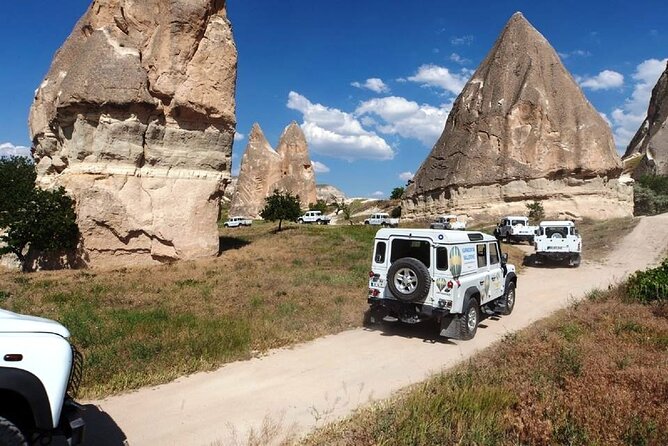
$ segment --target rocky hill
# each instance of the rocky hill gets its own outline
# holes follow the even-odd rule
[[[455,102],[447,120],[443,133],[407,189],[403,216],[415,218],[450,211],[461,213],[495,216],[508,213],[524,213],[528,201],[541,200],[548,214],[568,213],[572,215],[599,218],[631,215],[633,207],[632,188],[618,181],[622,170],[610,129],[599,114],[588,101],[549,43],[520,13],[516,13],[509,21],[491,50],[470,79]]]

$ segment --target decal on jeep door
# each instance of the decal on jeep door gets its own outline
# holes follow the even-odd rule
[[[452,276],[456,278],[460,276],[462,271],[462,258],[461,253],[459,247],[454,246],[450,248],[449,257],[450,273],[451,271]]]
[[[447,286],[447,280],[444,278],[439,278],[435,280],[436,286],[439,292],[443,292],[443,291]]]

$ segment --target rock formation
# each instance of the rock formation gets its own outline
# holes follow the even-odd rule
[[[646,118],[630,143],[623,158],[626,166],[630,165],[635,179],[645,174],[668,175],[668,63],[666,69],[660,77],[656,85],[653,89]]]
[[[232,145],[235,128],[235,94],[237,53],[225,7],[225,0],[144,0],[96,0],[77,24],[66,42],[56,54],[46,78],[37,90],[30,114],[30,128],[40,187],[64,186],[75,200],[85,255],[91,266],[160,262],[214,255],[218,252],[217,222],[220,197],[229,178]]]
[[[444,132],[408,187],[401,217],[420,217],[449,212],[496,216],[508,213],[526,213],[526,202],[541,199],[548,214],[568,213],[579,216],[600,217],[632,215],[632,188],[619,181],[621,166],[609,127],[585,97],[548,42],[520,13],[516,13],[508,22],[497,41],[456,100],[446,122]]]
[[[298,124],[293,122],[286,128],[281,136],[277,151],[273,150],[267,141],[260,127],[257,123],[253,125],[246,150],[241,161],[241,167],[237,186],[233,197],[229,215],[257,218],[265,203],[265,198],[276,189],[289,192],[295,195],[299,195],[302,207],[306,208],[309,204],[317,201],[314,171],[309,156],[307,143],[304,135]]]
[[[341,202],[346,200],[346,195],[340,190],[334,186],[326,184],[317,184],[316,187],[317,200],[322,200],[329,204],[335,202]]]

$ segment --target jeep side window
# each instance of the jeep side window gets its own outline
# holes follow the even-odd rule
[[[440,270],[444,271],[448,270],[448,256],[447,249],[444,247],[438,247],[436,251],[436,266],[438,270]]]
[[[487,266],[487,261],[486,244],[478,244],[477,247],[477,257],[478,267],[481,268]]]
[[[378,242],[376,246],[376,253],[374,259],[375,263],[377,263],[381,264],[385,262],[386,247],[386,243],[384,242]]]
[[[417,240],[396,239],[391,242],[391,256],[390,260],[392,263],[400,258],[411,257],[421,261],[428,269],[430,266],[430,256],[431,246],[429,242]]]
[[[489,245],[490,253],[490,264],[493,265],[498,264],[500,261],[497,244],[493,243]]]

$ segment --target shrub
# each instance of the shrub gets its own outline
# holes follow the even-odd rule
[[[545,215],[544,209],[542,203],[537,201],[533,201],[535,202],[525,204],[529,212],[529,217],[532,221],[536,221],[538,222],[544,219]]]
[[[668,301],[668,258],[658,267],[649,269],[635,273],[628,279],[627,286],[628,296],[633,299],[646,303],[653,301]]]
[[[309,206],[309,210],[312,211],[319,211],[323,213],[323,214],[327,213],[327,203],[323,200],[319,199],[316,203],[310,203]]]
[[[403,195],[405,190],[404,187],[397,187],[393,189],[390,196],[390,199],[394,200],[401,199]]]
[[[668,192],[662,192],[663,188],[662,181],[657,179],[667,177],[654,177],[654,180],[646,180],[643,184],[642,180],[634,185],[634,215],[654,215],[666,212],[668,211]]]
[[[393,208],[390,214],[391,216],[391,218],[400,218],[401,216],[402,210],[401,206],[396,206],[398,207]]]

